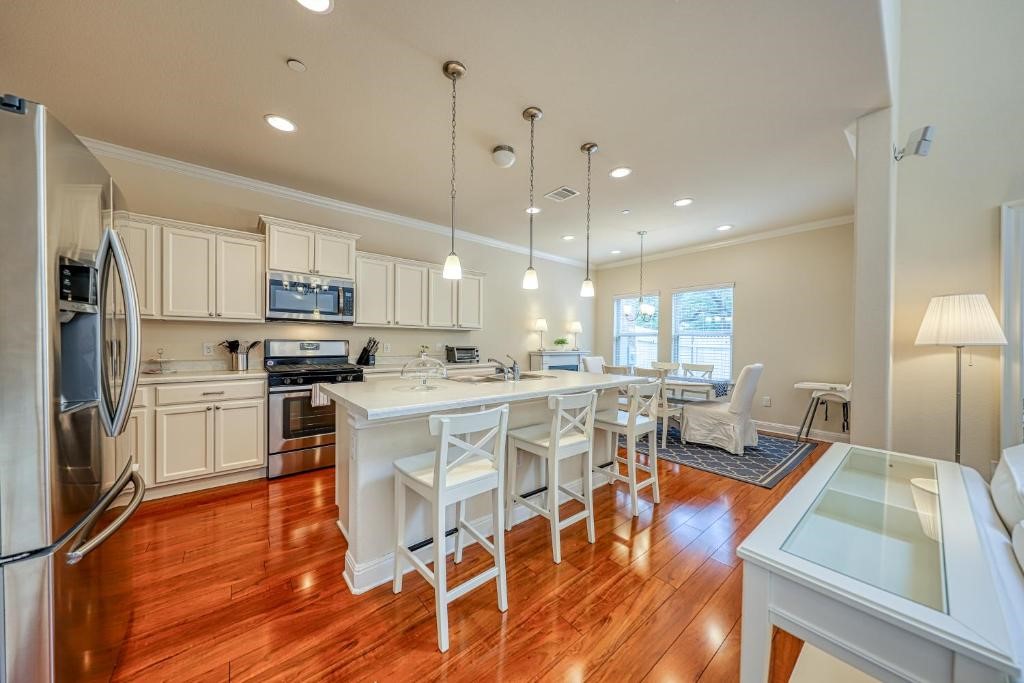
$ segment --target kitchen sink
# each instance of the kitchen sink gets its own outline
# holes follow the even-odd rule
[[[449,381],[472,384],[513,381],[507,380],[500,374],[492,375],[465,375],[454,377],[449,377]],[[520,377],[520,381],[527,380],[535,380],[540,379],[553,378],[554,376],[545,374],[535,373],[522,373]]]

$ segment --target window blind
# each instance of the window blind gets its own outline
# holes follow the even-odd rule
[[[639,296],[623,296],[615,298],[613,315],[614,325],[613,365],[619,365],[649,368],[658,358],[659,297],[655,295],[644,295],[644,302],[654,306],[655,313],[651,320],[644,322],[629,319],[638,313],[640,301]]]
[[[672,359],[675,363],[714,364],[713,379],[732,380],[733,306],[733,285],[673,292],[672,297],[672,324],[673,336]]]

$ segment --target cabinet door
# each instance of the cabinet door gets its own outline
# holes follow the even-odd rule
[[[214,452],[213,404],[189,404],[178,406],[159,408],[155,409],[156,434],[155,471],[155,482],[161,483],[215,473]]]
[[[162,308],[163,315],[169,317],[214,317],[215,311],[216,235],[204,232],[165,227],[163,231]]]
[[[216,314],[218,318],[244,320],[261,320],[263,316],[263,244],[259,241],[227,236],[217,236],[217,256],[216,279],[217,299]]]
[[[138,294],[140,315],[144,317],[159,315],[160,301],[159,288],[160,282],[159,269],[160,263],[158,257],[160,242],[159,228],[153,225],[130,220],[118,225],[117,231],[127,252],[134,276],[136,289]]]
[[[356,294],[355,317],[355,324],[383,326],[393,325],[393,270],[394,262],[378,258],[356,255],[356,281],[355,290]]]
[[[315,250],[314,273],[321,275],[353,279],[355,274],[355,241],[349,238],[317,232],[315,236]]]
[[[445,280],[442,275],[442,270],[437,268],[430,268],[428,276],[429,280],[427,325],[433,327],[442,327],[451,328],[456,326],[457,298],[456,280]]]
[[[295,228],[270,225],[267,230],[268,248],[268,265],[271,270],[276,270],[297,273],[314,273],[315,235],[313,231]]]
[[[126,423],[124,431],[115,439],[115,451],[114,458],[108,480],[106,467],[104,467],[104,477],[105,487],[111,485],[128,461],[138,465],[140,473],[147,484],[152,484],[151,463],[153,430],[152,425],[153,413],[145,408],[137,408],[132,410]]]
[[[411,327],[425,327],[427,323],[428,277],[428,270],[425,266],[396,262],[394,265],[395,293],[394,312],[396,325]]]
[[[458,328],[481,329],[483,320],[483,277],[464,274],[462,279],[458,281]]]
[[[265,402],[261,399],[224,402],[215,404],[214,411],[215,472],[221,472],[264,465],[266,461],[265,436]]]

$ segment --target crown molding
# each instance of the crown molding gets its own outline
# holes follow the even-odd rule
[[[773,230],[755,233],[730,239],[706,243],[645,256],[644,260],[647,262],[713,250],[801,233],[853,224],[854,216],[851,214],[800,224]],[[638,256],[624,260],[602,264],[596,267],[598,271],[638,264],[640,260]]]
[[[231,186],[349,215],[376,220],[439,235],[450,236],[450,227],[303,191],[138,150],[99,140],[83,137],[81,140],[94,155],[130,162],[189,177]],[[456,229],[456,237],[461,240],[520,254],[529,254],[529,248],[462,230]],[[583,268],[585,263],[578,260],[535,250],[534,256],[545,260]]]

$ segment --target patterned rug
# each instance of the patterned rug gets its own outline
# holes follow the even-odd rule
[[[806,457],[813,449],[816,444],[803,442],[797,444],[790,438],[759,434],[757,448],[745,448],[743,456],[737,456],[717,447],[693,443],[681,444],[678,427],[670,426],[666,449],[662,448],[660,437],[661,429],[659,424],[658,435],[658,457],[687,466],[767,488],[772,488]],[[646,439],[638,443],[638,452],[647,453]],[[625,447],[625,438],[620,436],[620,446]]]

